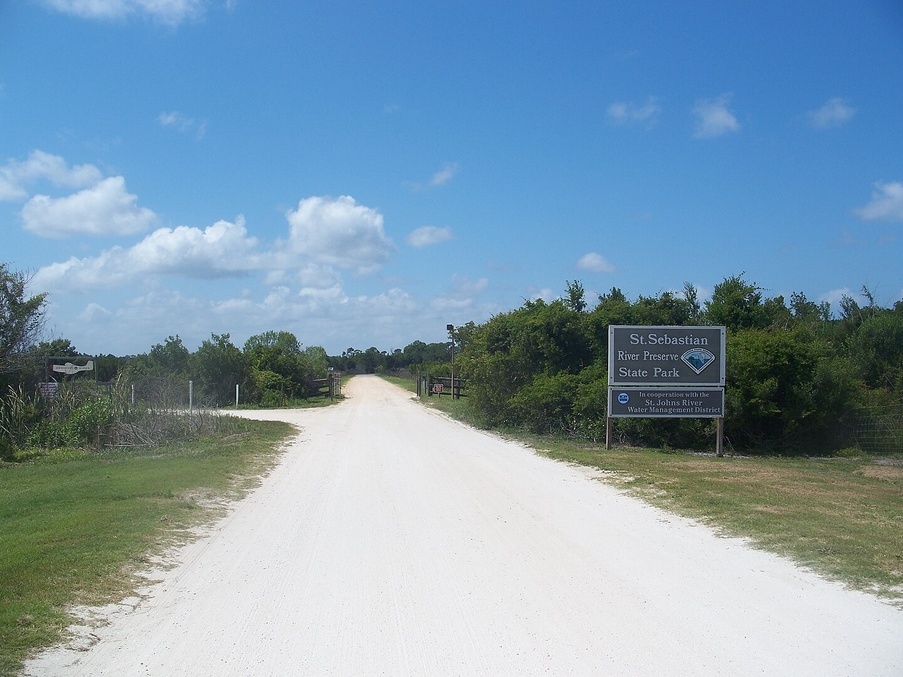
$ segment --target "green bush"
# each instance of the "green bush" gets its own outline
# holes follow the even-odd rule
[[[80,445],[98,447],[102,446],[104,440],[108,435],[113,422],[113,415],[111,403],[108,399],[97,398],[84,403],[72,412],[66,425],[67,437]]]
[[[732,443],[741,447],[781,453],[805,450],[822,441],[826,420],[837,419],[845,394],[841,373],[821,363],[819,344],[803,331],[775,331],[750,329],[735,332],[728,337],[726,362],[727,366],[726,415],[725,430]]]
[[[572,418],[573,407],[578,381],[578,376],[566,373],[559,373],[552,375],[541,374],[529,385],[518,391],[511,400],[516,425],[524,427],[534,433],[541,434],[566,430]]]

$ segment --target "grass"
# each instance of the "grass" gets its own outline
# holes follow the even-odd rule
[[[134,590],[137,572],[148,568],[151,557],[190,537],[190,528],[220,515],[224,500],[242,495],[277,458],[279,445],[293,430],[286,424],[235,419],[224,437],[203,439],[155,450],[123,450],[94,452],[63,450],[45,454],[25,463],[0,465],[0,675],[16,674],[27,654],[58,641],[73,620],[67,610],[74,604],[98,605],[120,600]]]
[[[619,448],[607,451],[603,446],[505,431],[506,436],[516,438],[551,458],[602,469],[606,480],[632,495],[670,511],[705,522],[724,535],[747,538],[753,546],[787,557],[801,565],[857,590],[868,591],[903,607],[903,459],[856,456],[821,458],[786,458],[766,456],[727,457],[651,449]],[[466,400],[431,397],[423,402],[471,424]]]

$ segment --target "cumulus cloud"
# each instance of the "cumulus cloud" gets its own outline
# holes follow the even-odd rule
[[[55,186],[61,187],[76,188],[91,186],[102,179],[102,174],[95,166],[87,164],[70,167],[62,157],[34,149],[25,161],[11,160],[0,168],[0,200],[13,201],[25,200],[29,195],[28,186],[39,181],[48,181]]]
[[[876,182],[870,202],[854,212],[863,220],[875,220],[898,221],[903,222],[903,182],[892,182],[888,183]]]
[[[694,134],[695,138],[703,139],[714,138],[730,132],[737,132],[740,128],[740,124],[728,107],[731,98],[731,94],[724,94],[714,99],[707,99],[699,100],[694,107],[693,112],[697,119]]]
[[[243,274],[261,267],[261,256],[256,252],[257,240],[247,234],[243,217],[238,217],[235,223],[220,221],[203,230],[185,226],[158,229],[131,248],[113,247],[94,257],[78,258],[72,257],[66,261],[43,267],[34,275],[34,283],[43,288],[82,292],[94,289],[112,289],[138,278],[160,275],[172,275],[202,279],[210,279]]]
[[[581,257],[577,263],[577,268],[585,271],[597,273],[612,273],[616,272],[615,267],[602,256],[594,252],[590,252]]]
[[[119,20],[126,19],[134,15],[147,17],[161,23],[174,26],[190,19],[198,18],[203,15],[207,0],[43,0],[44,5],[54,10],[81,18],[105,20]]]
[[[39,236],[57,238],[79,234],[102,235],[117,235],[134,234],[144,231],[156,221],[156,215],[150,209],[138,207],[136,196],[127,192],[124,177],[117,176],[100,180],[94,185],[66,197],[55,198],[45,195],[35,195],[24,205],[21,215],[26,229]]]
[[[294,252],[308,256],[315,262],[352,270],[360,274],[373,272],[386,262],[395,248],[384,232],[383,217],[377,210],[358,204],[351,196],[342,196],[338,198],[312,197],[301,200],[296,210],[289,210],[286,215],[290,227],[289,244]]]
[[[186,277],[209,278],[228,276],[258,268],[261,263],[256,253],[257,240],[248,235],[244,218],[240,215],[234,223],[221,220],[203,230],[194,227],[180,226],[174,229],[160,228],[129,250],[129,258],[133,267],[144,272],[181,275]]]
[[[406,239],[409,245],[418,248],[440,243],[452,239],[452,230],[447,227],[423,226],[409,233]]]
[[[624,125],[637,123],[643,124],[648,128],[654,126],[661,111],[661,109],[655,98],[649,97],[644,105],[638,105],[632,102],[617,102],[613,103],[608,107],[607,112],[609,119],[616,124]]]
[[[827,101],[824,105],[817,109],[807,113],[807,117],[811,126],[816,129],[820,130],[838,127],[849,121],[856,114],[856,109],[850,106],[842,98],[836,97]]]

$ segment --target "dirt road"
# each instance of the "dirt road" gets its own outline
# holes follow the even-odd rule
[[[277,468],[206,537],[181,551],[180,562],[135,608],[123,604],[107,626],[94,629],[90,650],[52,650],[28,665],[28,675],[221,675],[766,675],[903,675],[903,613],[866,595],[851,592],[695,524],[628,499],[583,470],[545,459],[522,447],[464,427],[412,401],[410,395],[372,376],[351,380],[345,402],[325,410],[253,412],[254,416],[291,420],[303,429]]]

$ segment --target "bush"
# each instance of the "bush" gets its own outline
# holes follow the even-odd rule
[[[727,345],[726,433],[735,445],[781,453],[812,450],[828,442],[828,431],[849,404],[852,383],[838,363],[824,359],[821,346],[803,331],[779,331],[745,330],[729,335]]]
[[[103,446],[104,439],[108,438],[110,430],[113,424],[113,415],[110,400],[97,398],[84,403],[72,412],[66,425],[67,437],[79,446],[89,446],[98,447]]]

